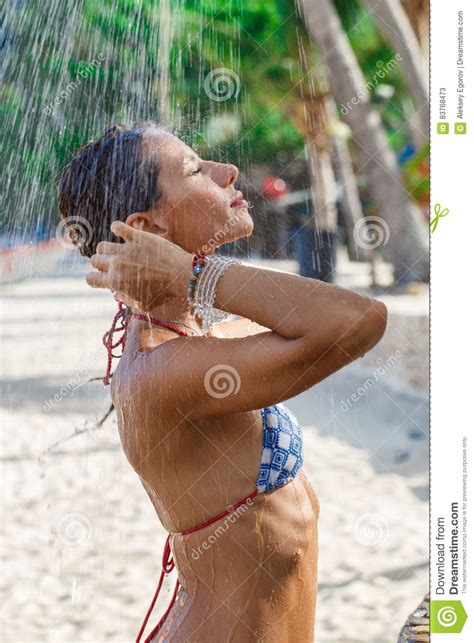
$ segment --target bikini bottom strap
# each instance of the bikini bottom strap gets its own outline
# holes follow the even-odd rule
[[[161,590],[165,576],[173,570],[175,565],[172,555],[170,542],[172,536],[177,535],[184,536],[200,530],[210,525],[233,512],[245,503],[249,502],[253,498],[259,493],[257,488],[236,504],[228,506],[226,510],[193,528],[179,532],[168,534],[163,551],[161,576],[154,596],[137,637],[136,643],[140,643],[142,636],[155,605]],[[144,643],[150,643],[165,621],[174,604],[180,584],[178,578],[171,601],[165,613],[162,617],[157,625],[147,637]]]

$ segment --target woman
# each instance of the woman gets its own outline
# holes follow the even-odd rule
[[[130,307],[122,309],[126,341],[110,387],[123,448],[147,492],[165,529],[172,535],[169,540],[179,577],[176,599],[147,641],[229,641],[308,642],[313,640],[317,581],[317,538],[318,500],[301,467],[303,453],[299,424],[282,402],[304,391],[368,351],[382,338],[386,324],[386,310],[383,303],[328,284],[294,275],[226,262],[216,282],[208,307],[239,316],[239,320],[215,324],[207,331],[190,306],[214,263],[213,248],[252,234],[253,225],[245,200],[235,187],[238,171],[235,166],[203,160],[181,140],[154,125],[146,123],[129,128],[114,126],[100,139],[80,149],[61,178],[61,216],[71,225],[82,216],[89,234],[77,242],[95,270],[85,278],[92,288],[108,288]],[[164,551],[164,571],[172,569],[171,552]],[[106,337],[110,349],[113,333]]]

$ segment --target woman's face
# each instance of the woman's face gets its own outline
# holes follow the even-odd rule
[[[146,213],[133,213],[127,219],[127,223],[161,235],[190,252],[202,251],[209,253],[222,244],[250,235],[253,230],[253,222],[248,211],[248,206],[241,193],[235,187],[239,169],[232,165],[202,160],[194,151],[178,138],[156,128],[150,128],[143,133],[143,153],[156,158],[159,168],[159,189],[162,196],[153,208]]]

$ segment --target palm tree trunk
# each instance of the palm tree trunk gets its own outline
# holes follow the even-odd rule
[[[310,102],[305,102],[306,112],[306,148],[310,173],[311,187],[314,215],[312,222],[314,227],[311,245],[314,245],[313,269],[303,276],[311,276],[329,282],[333,282],[336,265],[337,229],[336,183],[332,164],[331,145],[331,140],[329,128],[329,116],[326,110],[324,95],[317,94]]]
[[[428,242],[428,232],[421,213],[412,202],[402,184],[402,178],[395,154],[389,146],[379,113],[372,107],[364,79],[356,58],[351,48],[331,0],[298,0],[310,32],[323,57],[328,70],[334,96],[339,104],[347,106],[342,112],[345,122],[351,127],[354,142],[360,155],[362,168],[367,175],[372,194],[378,206],[379,213],[388,226],[383,242],[387,249],[388,257],[395,267],[395,277],[398,281],[427,280],[429,275]]]
[[[313,199],[315,207],[315,227],[331,232],[335,232],[337,227],[336,191],[335,180],[331,156],[331,138],[329,132],[329,116],[326,109],[324,98],[316,98],[312,104],[307,106],[312,109],[308,117],[308,127],[306,139],[306,144],[312,185]]]
[[[337,224],[336,183],[332,160],[332,148],[331,117],[327,112],[326,101],[329,91],[329,86],[323,75],[317,70],[312,70],[311,81],[308,88],[303,81],[293,87],[294,98],[284,105],[287,116],[296,126],[304,138],[309,174],[313,215],[296,234],[301,241],[299,248],[300,274],[330,282],[334,280],[334,274],[336,266]]]
[[[429,0],[402,0],[402,4],[423,51],[425,61],[429,63],[429,43],[430,31],[429,27],[430,9],[430,4]],[[427,73],[429,73],[429,66],[428,64]]]
[[[429,135],[430,112],[427,76],[424,71],[422,62],[423,58],[423,53],[411,24],[399,0],[362,0],[366,7],[372,12],[386,39],[396,53],[400,55],[402,59],[401,64],[405,72],[405,77],[407,88],[413,99],[417,113],[416,117],[415,142],[418,148],[423,146]]]
[[[364,218],[364,214],[358,190],[357,180],[355,175],[351,157],[344,137],[333,128],[332,141],[332,147],[333,165],[336,179],[341,187],[341,204],[344,223],[348,239],[348,246],[349,256],[351,260],[369,261],[372,253],[369,249],[359,247],[354,241],[354,231]],[[326,107],[334,123],[338,122],[337,108],[333,98],[326,98]]]

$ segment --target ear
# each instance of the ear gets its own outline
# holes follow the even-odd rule
[[[155,211],[146,211],[142,212],[136,212],[129,215],[128,216],[125,222],[132,227],[162,236],[166,238],[168,233],[168,229],[165,220]]]

